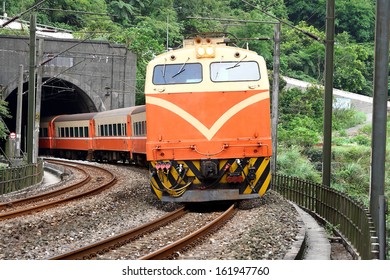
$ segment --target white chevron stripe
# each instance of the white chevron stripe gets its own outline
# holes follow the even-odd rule
[[[166,109],[178,115],[196,128],[200,132],[210,141],[214,136],[225,123],[236,114],[243,109],[255,103],[263,100],[269,98],[269,92],[259,93],[244,100],[238,103],[232,107],[227,111],[214,123],[209,130],[206,126],[193,116],[175,104],[160,98],[154,97],[146,96],[146,103],[155,105]]]

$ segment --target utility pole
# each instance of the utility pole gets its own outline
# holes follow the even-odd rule
[[[15,157],[20,157],[21,153],[21,133],[22,113],[22,108],[23,92],[23,88],[24,76],[23,78],[24,67],[22,63],[19,67],[19,81],[17,97],[17,103],[16,124],[16,146]]]
[[[272,135],[272,146],[271,169],[271,173],[276,174],[277,150],[277,143],[278,145],[277,136],[277,132],[279,116],[279,110],[278,106],[279,100],[279,80],[280,58],[280,34],[281,24],[277,22],[274,26],[274,52],[273,73],[273,77],[272,100],[272,111],[271,115],[272,129],[271,133]]]
[[[334,34],[335,26],[334,22],[335,4],[335,0],[327,0],[326,13],[326,38],[325,42],[326,46],[325,61],[325,81],[324,112],[323,135],[323,159],[322,180],[322,184],[326,186],[330,186],[331,170],[331,153],[332,131],[332,114],[333,92],[333,72],[334,64],[333,60],[334,50]]]
[[[387,205],[384,194],[385,177],[386,145],[387,109],[388,85],[388,65],[389,61],[390,17],[390,1],[386,0],[377,0],[376,13],[375,48],[373,109],[372,130],[371,175],[370,198],[370,212],[377,230],[379,245],[379,259],[386,259],[386,213]]]
[[[36,163],[36,157],[34,160],[34,141],[35,119],[35,108],[36,104],[35,97],[35,81],[36,51],[36,14],[32,12],[30,19],[30,48],[29,71],[29,79],[28,102],[28,114],[27,137],[27,160],[28,164]]]
[[[35,155],[33,157],[36,161],[38,157],[39,143],[39,132],[40,126],[41,104],[42,83],[43,69],[44,65],[40,65],[37,69],[37,77],[36,98],[36,107],[35,118],[34,139],[34,150],[33,154]],[[39,37],[38,42],[38,57],[39,61],[43,61],[43,53],[44,39]]]

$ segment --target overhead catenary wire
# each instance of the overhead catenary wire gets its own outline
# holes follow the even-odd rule
[[[241,0],[241,1],[250,6],[258,10],[268,16],[294,29],[299,31],[300,32],[313,39],[324,44],[325,44],[325,40],[322,39],[314,34],[311,33],[307,31],[297,27],[292,24],[273,15],[265,11],[250,3],[245,0]]]
[[[42,0],[25,11],[15,16],[1,25],[2,29],[3,28],[9,24],[16,20],[25,14],[38,7],[43,4],[43,3],[47,1],[48,0]]]

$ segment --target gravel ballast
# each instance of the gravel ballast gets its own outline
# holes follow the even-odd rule
[[[115,173],[118,178],[118,184],[98,195],[72,202],[38,213],[8,220],[0,221],[0,259],[13,260],[20,259],[35,260],[46,259],[103,239],[153,220],[167,212],[175,209],[181,205],[173,203],[165,203],[158,201],[150,191],[147,171],[123,165],[103,165]],[[179,259],[282,259],[294,242],[299,229],[296,211],[293,206],[278,194],[269,190],[264,197],[240,203],[238,213],[216,232],[206,238],[200,245],[179,254]],[[78,174],[74,174],[75,180]]]

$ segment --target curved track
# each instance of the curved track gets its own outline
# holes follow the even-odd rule
[[[158,219],[131,230],[107,239],[73,251],[51,258],[52,260],[93,259],[99,255],[103,255],[112,252],[117,258],[123,254],[129,254],[128,251],[123,249],[123,253],[121,251],[121,247],[124,247],[140,237],[152,232],[155,231],[161,236],[165,235],[162,228],[175,220],[180,219],[189,212],[183,207],[176,210]],[[175,242],[166,241],[169,245],[163,245],[149,237],[145,238],[150,246],[152,251],[138,258],[143,260],[150,259],[158,259],[175,258],[176,253],[185,249],[198,241],[198,240],[216,230],[236,213],[237,210],[233,204],[228,210],[219,215],[210,222],[200,228],[198,227],[196,230],[190,229],[191,233],[185,236],[180,238],[181,234]],[[182,224],[182,227],[186,227],[186,221],[178,220],[178,223]],[[161,247],[153,250],[154,246]]]
[[[61,188],[29,197],[6,202],[0,204],[0,220],[7,219],[22,215],[31,213],[45,209],[50,208],[65,202],[96,194],[113,185],[116,183],[117,179],[115,175],[109,171],[100,167],[81,163],[65,163],[64,161],[54,160],[47,160],[52,163],[65,166],[69,168],[73,168],[84,174],[83,179],[66,187]],[[100,175],[96,177],[91,176],[91,174],[95,174],[97,171]],[[98,183],[96,187],[96,182]]]

